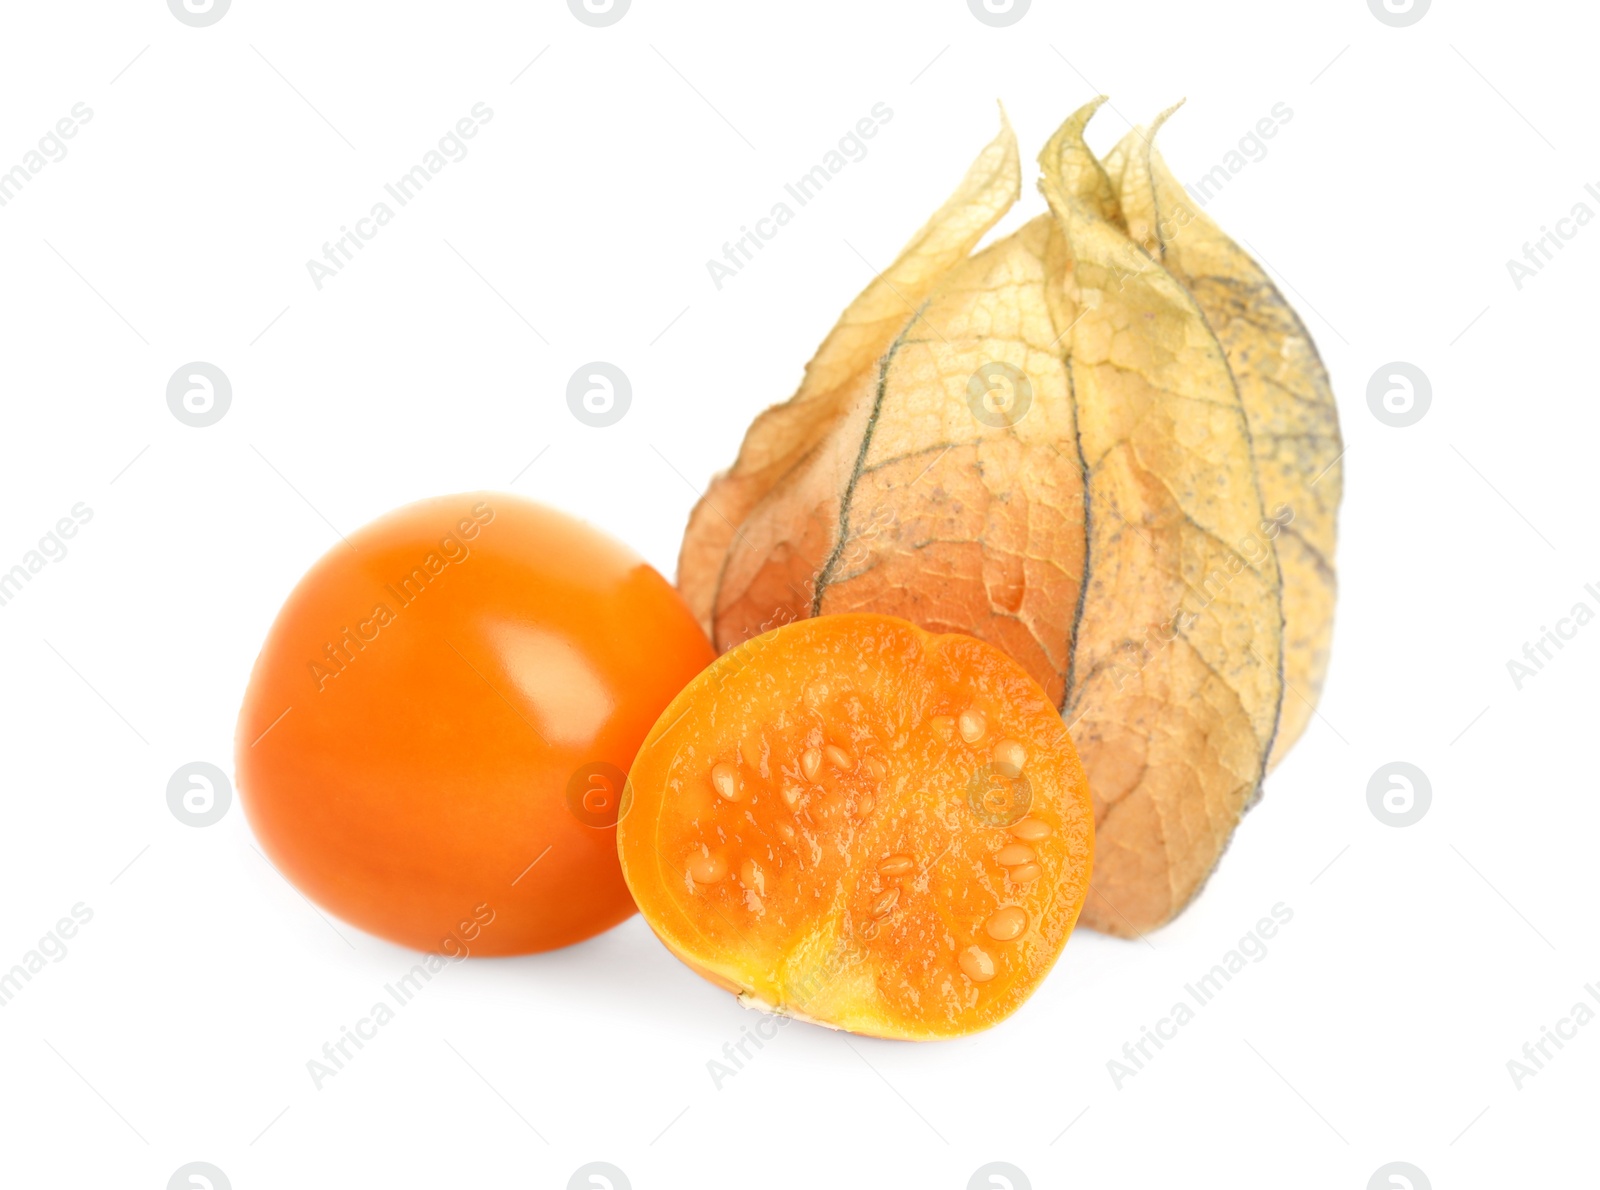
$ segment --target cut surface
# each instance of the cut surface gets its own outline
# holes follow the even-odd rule
[[[931,634],[893,617],[850,614],[807,619],[770,632],[727,652],[685,688],[663,714],[636,757],[618,837],[624,875],[644,917],[671,950],[706,978],[762,1006],[862,1034],[913,1039],[960,1036],[994,1024],[1019,1007],[1055,963],[1083,903],[1092,864],[1093,814],[1083,770],[1053,703],[1027,673],[997,650],[968,636]]]

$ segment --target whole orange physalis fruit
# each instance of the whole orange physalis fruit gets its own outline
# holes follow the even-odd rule
[[[498,955],[538,952],[578,941],[619,923],[635,911],[616,858],[615,826],[626,770],[661,709],[713,656],[705,636],[668,582],[626,547],[567,515],[504,494],[475,493],[426,500],[390,513],[336,544],[296,585],[267,636],[247,689],[236,735],[236,772],[241,802],[267,856],[294,885],[326,910],[382,938],[425,951]]]

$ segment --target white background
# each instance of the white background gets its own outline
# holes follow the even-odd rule
[[[214,1162],[236,1187],[562,1186],[585,1161],[613,1162],[635,1186],[963,1186],[984,1161],[1010,1161],[1037,1186],[1363,1187],[1385,1162],[1410,1161],[1437,1187],[1577,1184],[1593,1177],[1600,1022],[1586,1027],[1518,1090],[1505,1064],[1600,983],[1593,886],[1600,813],[1592,751],[1599,626],[1589,626],[1519,692],[1505,663],[1600,582],[1592,519],[1596,222],[1518,292],[1504,263],[1600,184],[1590,83],[1597,21],[1585,5],[1442,2],[1409,29],[1380,24],[1364,2],[1047,3],[1005,30],[979,24],[962,0],[780,5],[640,1],[612,28],[586,28],[560,3],[236,2],[214,27],[186,28],[158,1],[6,5],[0,37],[0,170],[12,166],[79,101],[94,118],[0,213],[0,570],[16,563],[78,501],[94,519],[0,614],[5,781],[0,847],[0,968],[17,961],[78,901],[94,918],[0,1013],[0,1185],[159,1187],[186,1161]],[[1040,992],[1001,1028],[950,1044],[896,1045],[791,1024],[719,1091],[706,1068],[755,1018],[671,959],[639,920],[558,954],[453,965],[320,1092],[305,1063],[371,1006],[414,956],[313,911],[259,856],[239,807],[207,830],[179,824],[164,802],[168,775],[195,759],[230,768],[234,720],[251,662],[281,599],[335,537],[410,499],[474,488],[506,489],[567,509],[624,538],[670,576],[694,490],[731,459],[750,416],[788,394],[837,313],[943,199],[1008,107],[1029,162],[1057,122],[1101,88],[1112,96],[1090,133],[1100,148],[1182,95],[1163,147],[1179,178],[1194,182],[1281,100],[1295,116],[1208,209],[1273,267],[1328,359],[1348,439],[1335,656],[1321,714],[1246,821],[1202,898],[1145,944],[1079,933]],[[880,101],[894,118],[835,182],[719,293],[705,265]],[[1270,949],[1120,1090],[1106,1066],[1278,901],[1295,914]],[[319,292],[305,266],[481,100],[495,113],[469,149]],[[218,425],[194,430],[167,411],[166,380],[189,360],[212,361],[232,379],[234,404]],[[567,377],[596,358],[622,367],[635,388],[628,416],[597,431],[567,412]],[[1393,759],[1420,765],[1433,784],[1427,817],[1397,830],[1368,812],[1367,779]],[[1368,411],[1367,379],[1395,359],[1424,369],[1434,402],[1419,424],[1396,430]],[[1043,209],[1031,185],[1002,232]]]

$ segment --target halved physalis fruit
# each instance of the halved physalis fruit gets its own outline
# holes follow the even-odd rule
[[[665,944],[694,970],[755,1006],[863,1034],[906,1039],[948,1038],[984,1029],[1012,1013],[1044,978],[1064,947],[1086,895],[1092,858],[1093,812],[1084,772],[1055,706],[1020,665],[971,636],[932,634],[896,617],[848,613],[797,621],[734,647],[691,681],[663,713],[636,756],[617,837],[624,874],[642,914]]]

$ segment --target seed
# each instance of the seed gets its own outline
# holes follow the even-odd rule
[[[984,925],[985,932],[992,938],[1002,941],[1010,941],[1021,935],[1028,925],[1028,916],[1025,910],[1016,906],[1010,906],[999,910],[988,918]]]
[[[781,796],[788,807],[792,809],[797,805],[802,792],[801,787],[791,782],[785,781],[781,787]]]
[[[1020,775],[1026,761],[1026,750],[1020,742],[1009,738],[997,742],[993,750],[993,764],[1003,775],[1014,778]]]
[[[861,798],[858,803],[858,811],[862,816],[870,815],[875,807],[875,798],[870,794]]]
[[[961,713],[958,719],[958,729],[964,741],[970,744],[976,744],[984,735],[987,727],[986,718],[981,710],[971,708]]]
[[[878,923],[874,920],[868,920],[861,925],[857,931],[860,936],[869,941],[873,940],[878,936],[879,930]]]
[[[717,793],[724,799],[731,802],[739,799],[739,782],[737,770],[731,765],[725,762],[714,765],[711,771],[711,781]]]
[[[1008,874],[1011,880],[1018,884],[1026,884],[1038,879],[1043,875],[1043,870],[1039,864],[1030,862],[1011,868]]]
[[[792,842],[795,838],[795,831],[793,827],[790,823],[784,821],[780,821],[776,823],[775,829],[779,836],[788,842]]]
[[[848,752],[836,745],[830,744],[825,748],[825,755],[830,764],[843,771],[849,771],[853,766],[853,760]]]
[[[975,983],[987,982],[994,977],[996,970],[994,962],[990,955],[978,946],[970,946],[960,953],[958,961],[962,971]]]
[[[888,770],[886,763],[880,757],[868,756],[863,762],[873,777],[880,782],[887,778]]]
[[[1005,867],[1030,863],[1035,860],[1036,856],[1034,850],[1025,844],[1019,842],[1009,844],[1001,848],[995,855],[996,862]]]
[[[745,859],[741,865],[740,872],[740,881],[743,886],[759,895],[764,892],[764,874],[760,866],[752,859]]]
[[[1048,823],[1035,818],[1025,818],[1011,825],[1008,832],[1018,839],[1034,842],[1047,838],[1051,835],[1052,829]]]
[[[700,884],[710,884],[720,882],[727,874],[727,863],[722,857],[705,853],[690,855],[686,863],[686,871],[693,882]]]
[[[895,907],[900,895],[900,888],[892,887],[880,895],[873,903],[869,910],[870,916],[877,918],[885,916]]]
[[[801,770],[807,781],[814,780],[820,768],[822,755],[818,749],[808,748],[803,752],[800,760]]]
[[[887,877],[898,877],[906,875],[912,872],[915,865],[911,856],[903,854],[894,854],[882,860],[878,865],[878,872]]]

